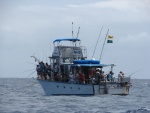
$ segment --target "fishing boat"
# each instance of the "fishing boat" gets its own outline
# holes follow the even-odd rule
[[[39,63],[37,66],[37,75],[38,75],[37,79],[40,84],[42,87],[46,95],[99,95],[103,94],[122,95],[128,95],[131,84],[130,81],[130,77],[128,77],[114,78],[113,71],[114,64],[100,64],[102,63],[98,60],[92,59],[91,60],[87,59],[87,50],[85,46],[81,46],[81,40],[78,38],[58,38],[53,41],[54,47],[52,54],[49,58],[50,61],[48,66],[48,63],[44,63],[34,56],[34,55],[30,57],[33,57]],[[104,73],[104,68],[109,68],[111,72],[107,73]]]

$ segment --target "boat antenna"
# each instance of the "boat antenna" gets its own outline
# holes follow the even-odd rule
[[[80,29],[80,26],[79,26],[76,39],[78,38]]]
[[[100,31],[100,33],[97,40],[93,53],[92,58],[94,57],[95,51],[100,37],[103,27],[103,25]]]
[[[105,44],[106,40],[109,30],[108,28],[108,31],[107,31],[105,39],[103,45],[102,49],[99,60],[101,60],[102,55]]]
[[[72,38],[74,38],[73,31],[73,21],[72,24]]]

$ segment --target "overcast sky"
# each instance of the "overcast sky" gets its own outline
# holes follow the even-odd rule
[[[88,53],[88,59],[91,59],[98,36],[100,32],[101,27],[103,26],[102,32],[94,57],[95,59],[99,59],[102,47],[107,30],[109,29],[109,34],[114,36],[114,44],[106,44],[104,50],[101,62],[107,64],[111,63],[115,63],[116,67],[114,68],[114,72],[116,76],[121,69],[127,76],[139,70],[141,70],[133,75],[132,74],[132,78],[145,79],[150,79],[150,32],[150,0],[0,0],[0,77],[19,77],[23,78],[28,77],[36,77],[36,73],[31,74],[35,69],[36,64],[30,56],[34,54],[39,58],[45,62],[48,61],[48,57],[51,53],[53,49],[52,41],[57,38],[71,38],[72,24],[70,23],[74,22],[74,34],[76,37],[79,25],[80,29],[79,37],[82,41],[82,45],[86,46]]]

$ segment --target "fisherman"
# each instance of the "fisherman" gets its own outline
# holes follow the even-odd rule
[[[113,81],[113,74],[114,74],[111,70],[107,76],[107,81]]]
[[[54,76],[54,80],[57,81],[59,81],[59,76],[57,72],[56,72]]]
[[[57,73],[58,74],[57,68],[57,64],[55,63],[53,67],[54,75],[55,77]]]
[[[70,72],[69,77],[69,83],[74,83],[74,78],[72,72]]]
[[[121,70],[118,75],[118,82],[120,83],[124,77],[124,74]]]
[[[97,84],[99,84],[100,80],[100,69],[96,69],[95,79]]]
[[[40,66],[41,75],[41,79],[44,79],[44,67],[45,69],[44,64],[42,60],[39,64]]]
[[[39,76],[39,79],[43,79],[42,76],[43,78],[42,74],[43,76],[43,68],[41,63],[40,61],[38,66],[37,64],[36,70]]]
[[[61,77],[61,81],[64,82],[66,82],[66,76],[64,72],[63,72]]]
[[[48,65],[48,69],[47,67],[49,79],[52,79],[52,74],[50,73],[54,71],[51,69],[51,65]]]
[[[49,79],[48,72],[48,67],[49,69],[48,63],[45,63],[44,66],[44,75],[45,79]]]
[[[79,74],[79,83],[81,83],[85,84],[85,78],[84,74],[80,73]]]
[[[101,71],[100,76],[100,80],[103,81],[105,80],[105,76],[104,71]]]
[[[37,73],[37,74],[38,77],[36,78],[41,79],[41,74],[40,65],[37,65],[36,69]]]
[[[75,83],[79,83],[79,72],[77,71],[75,75]]]

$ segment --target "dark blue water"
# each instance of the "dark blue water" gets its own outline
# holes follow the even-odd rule
[[[126,96],[109,95],[89,96],[45,96],[45,95],[42,89],[38,83],[34,78],[29,79],[5,78],[0,78],[0,113],[150,113],[150,80],[132,80],[132,84],[133,84],[132,88],[130,90],[130,95]]]

